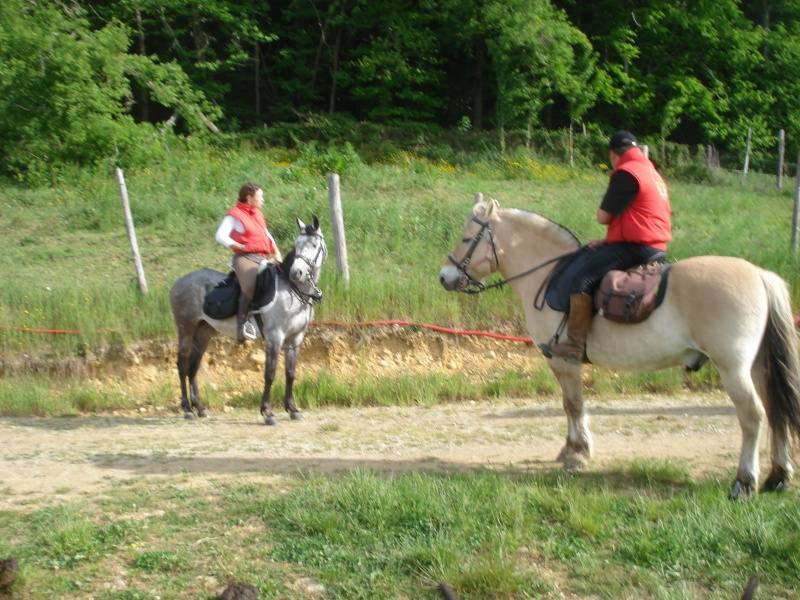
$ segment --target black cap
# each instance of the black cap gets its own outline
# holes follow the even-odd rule
[[[638,146],[637,141],[634,135],[630,132],[621,130],[613,134],[609,141],[609,150],[613,151]]]

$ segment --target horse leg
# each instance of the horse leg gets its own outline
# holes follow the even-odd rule
[[[549,361],[551,369],[561,385],[563,404],[568,423],[568,432],[565,445],[561,450],[556,460],[563,463],[564,469],[579,469],[585,467],[591,457],[593,440],[588,425],[588,416],[585,411],[582,393],[581,372],[581,366],[571,364],[558,360]]]
[[[181,339],[179,346],[177,362],[181,391],[181,406],[186,420],[197,420],[191,408],[187,384],[188,372],[188,353],[186,349],[190,347],[191,341],[185,343]]]
[[[759,397],[750,372],[741,368],[726,369],[718,366],[723,385],[734,404],[742,432],[742,445],[737,475],[731,487],[730,494],[730,499],[750,499],[757,490],[759,470],[758,450],[760,430],[765,414],[764,408]]]
[[[266,425],[277,425],[278,421],[270,409],[270,400],[271,388],[275,378],[278,359],[281,347],[280,343],[274,343],[274,341],[267,341],[265,349],[266,357],[264,376],[264,387],[260,407],[260,413],[264,418]]]
[[[213,328],[203,321],[198,327],[195,333],[193,346],[189,359],[189,377],[191,392],[191,402],[192,406],[197,412],[198,416],[209,419],[210,415],[206,407],[201,403],[200,398],[197,380],[197,373],[201,364],[204,354],[208,347],[211,338],[214,334]]]
[[[284,351],[286,384],[285,387],[284,408],[289,414],[291,419],[300,421],[303,420],[303,416],[296,407],[293,401],[293,386],[295,378],[296,365],[300,344],[287,346]]]
[[[787,423],[778,424],[770,423],[772,432],[770,445],[771,469],[760,491],[773,492],[779,492],[787,490],[793,473],[791,454],[791,441]],[[761,354],[752,368],[751,375],[759,396],[762,400],[762,404],[767,406],[770,401],[767,383],[767,367]]]

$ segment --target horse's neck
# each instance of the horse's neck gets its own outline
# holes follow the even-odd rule
[[[579,249],[580,245],[576,238],[565,228],[537,214],[513,209],[502,209],[494,227],[500,272],[506,280],[546,263],[551,260]],[[553,267],[548,265],[531,273],[527,280],[541,281]]]

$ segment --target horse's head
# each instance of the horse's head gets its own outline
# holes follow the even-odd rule
[[[327,248],[321,231],[318,217],[314,215],[313,223],[308,225],[296,218],[300,233],[294,244],[294,259],[289,270],[289,280],[297,286],[311,287],[314,291],[315,299],[321,299],[321,293],[316,285],[321,267],[327,258]]]
[[[476,293],[486,288],[481,281],[499,269],[494,237],[490,225],[494,211],[500,206],[495,199],[484,203],[478,202],[474,206],[466,222],[460,241],[440,270],[439,281],[446,291],[457,291]]]

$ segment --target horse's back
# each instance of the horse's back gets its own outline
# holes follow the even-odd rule
[[[761,268],[741,258],[713,256],[701,256],[685,259],[674,264],[671,271],[666,300],[691,330],[694,342],[704,350],[717,349],[717,356],[711,356],[718,361],[720,349],[725,347],[737,355],[747,347],[751,353],[759,346],[767,321],[769,305]]]
[[[198,320],[202,314],[202,308],[205,295],[227,276],[223,273],[212,269],[201,269],[189,273],[176,280],[170,290],[170,303],[177,324],[186,321]]]

